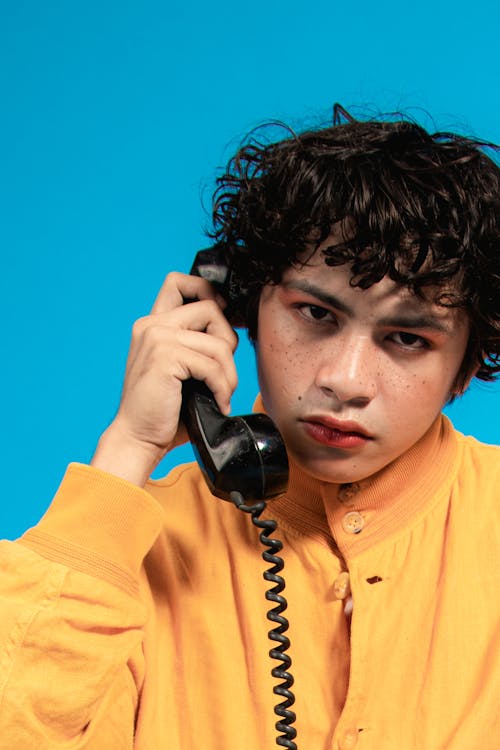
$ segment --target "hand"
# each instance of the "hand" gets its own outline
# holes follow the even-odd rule
[[[231,396],[237,383],[233,354],[237,344],[237,336],[223,315],[224,303],[209,282],[201,278],[174,272],[167,276],[149,315],[136,321],[133,327],[132,336],[120,406],[114,421],[102,436],[91,464],[141,485],[167,452],[188,439],[184,428],[179,422],[183,381],[191,377],[204,381],[213,393],[222,413],[229,413]],[[194,303],[184,304],[184,299],[197,299]]]

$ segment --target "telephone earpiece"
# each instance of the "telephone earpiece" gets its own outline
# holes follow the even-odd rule
[[[212,494],[229,501],[231,492],[239,492],[246,500],[252,502],[275,497],[286,491],[288,480],[288,460],[283,439],[271,419],[265,414],[251,414],[243,416],[227,417],[221,413],[211,392],[203,382],[191,379],[184,383],[181,417],[185,425],[198,462]],[[229,302],[225,313],[233,325],[238,325],[234,318],[228,269],[221,261],[216,247],[200,251],[195,258],[191,273],[208,279]]]
[[[224,313],[230,324],[235,328],[245,328],[245,322],[242,307],[246,298],[246,291],[237,281],[228,267],[220,247],[215,246],[198,251],[190,271],[191,275],[199,276],[209,281],[225,300],[227,304]]]

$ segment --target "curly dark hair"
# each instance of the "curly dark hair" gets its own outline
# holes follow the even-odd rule
[[[246,300],[244,315],[252,339],[256,337],[257,303],[263,285],[279,282],[285,269],[298,263],[298,258],[313,241],[316,248],[331,234],[332,224],[348,219],[355,228],[355,236],[324,251],[326,265],[350,264],[352,270],[351,285],[365,289],[387,276],[420,296],[432,286],[437,303],[466,309],[471,325],[469,345],[456,382],[456,393],[461,391],[472,374],[488,382],[500,369],[499,337],[500,327],[500,169],[493,159],[499,147],[491,143],[445,132],[430,133],[410,119],[355,121],[296,134],[289,129],[285,138],[276,142],[259,142],[255,131],[231,159],[214,192],[212,237],[219,245]]]

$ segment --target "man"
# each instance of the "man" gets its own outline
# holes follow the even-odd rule
[[[255,344],[261,393],[256,406],[273,417],[285,440],[291,467],[287,493],[270,503],[263,516],[277,518],[284,545],[297,737],[280,727],[282,746],[342,750],[492,750],[498,748],[498,512],[499,450],[458,434],[440,412],[444,404],[464,391],[473,376],[488,380],[498,371],[500,220],[500,170],[485,153],[486,145],[451,135],[433,135],[408,122],[352,122],[263,145],[251,142],[240,150],[220,180],[214,206],[214,238],[231,267],[237,287],[235,302]],[[3,544],[3,578],[1,747],[150,749],[155,748],[269,748],[275,745],[273,661],[268,658],[265,590],[255,528],[232,504],[212,498],[196,465],[180,466],[161,482],[147,479],[163,455],[187,437],[179,418],[183,381],[203,379],[225,414],[237,380],[232,356],[237,338],[223,313],[226,303],[205,279],[174,273],[168,275],[150,314],[135,323],[120,408],[99,443],[91,466],[72,465],[45,517],[16,543]]]

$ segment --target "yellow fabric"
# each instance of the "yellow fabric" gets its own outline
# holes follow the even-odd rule
[[[257,532],[247,515],[209,495],[195,465],[183,466],[142,490],[91,467],[71,465],[53,502],[42,521],[15,543],[3,542],[0,551],[2,614],[0,625],[0,749],[79,750],[269,750],[276,746],[272,666],[268,651],[264,567]],[[284,556],[299,750],[497,750],[500,746],[499,710],[498,538],[499,450],[456,434],[445,418],[440,418],[418,445],[377,476],[358,485],[335,487],[306,479],[293,465],[288,495],[268,505],[267,516],[278,518]],[[347,570],[354,607],[351,624],[345,614]]]

